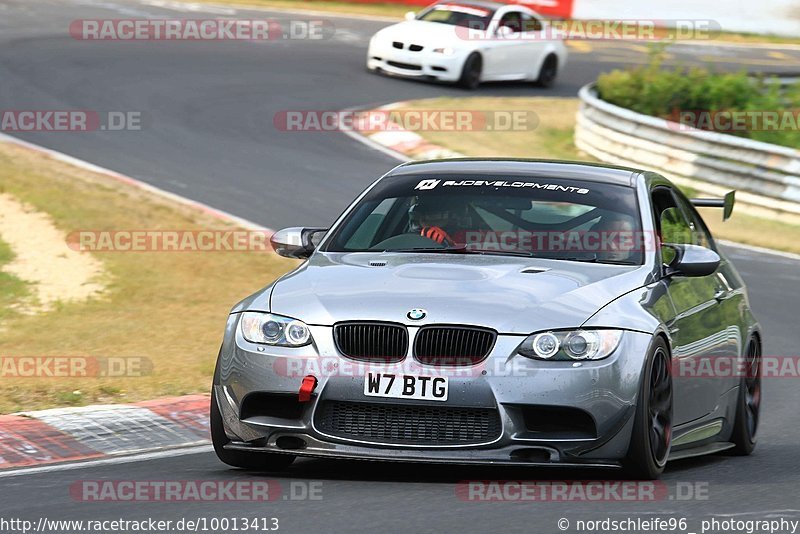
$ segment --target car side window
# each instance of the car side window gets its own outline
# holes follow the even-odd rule
[[[661,214],[660,221],[662,242],[672,244],[692,244],[693,240],[693,232],[689,223],[685,218],[682,211],[676,206],[666,208]]]
[[[693,232],[692,227],[679,207],[670,188],[666,187],[656,187],[652,193],[652,197],[656,228],[661,243],[668,244],[693,244]],[[662,262],[667,265],[675,258],[675,252],[672,248],[661,245]]]
[[[510,28],[512,32],[517,33],[522,30],[522,13],[517,11],[510,11],[501,17],[500,26],[502,27],[504,26]]]
[[[345,245],[349,248],[367,248],[371,246],[375,240],[379,230],[384,223],[391,209],[398,200],[395,198],[388,198],[373,206],[364,223],[354,232]],[[367,210],[371,206],[365,206]]]
[[[542,31],[543,27],[542,22],[538,19],[526,13],[521,13],[522,31],[525,32],[537,32]]]
[[[692,232],[692,244],[699,245],[716,251],[716,246],[712,237],[707,227],[696,209],[692,206],[690,202],[681,195],[675,194],[678,203],[689,220],[690,225]]]

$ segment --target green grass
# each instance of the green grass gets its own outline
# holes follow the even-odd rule
[[[525,122],[522,131],[490,131],[479,129],[475,131],[426,131],[418,133],[431,142],[470,156],[493,157],[521,157],[555,159],[575,159],[576,153],[573,142],[573,134],[577,100],[572,98],[526,97],[477,97],[473,98],[436,98],[411,102],[403,109],[424,110],[472,110],[489,112],[525,112],[525,117],[536,116]],[[474,124],[481,124],[480,120],[476,119]]]
[[[68,405],[136,401],[164,396],[208,392],[214,364],[228,313],[232,305],[297,264],[266,252],[108,252],[95,254],[107,270],[106,291],[101,297],[81,302],[62,303],[52,311],[29,316],[17,313],[7,305],[25,295],[25,287],[19,281],[0,275],[0,355],[4,357],[45,356],[130,357],[146,358],[153,365],[151,374],[121,378],[0,378],[0,413]],[[29,150],[0,143],[0,189],[49,216],[65,235],[76,230],[166,230],[230,229],[234,228],[205,214],[98,175],[47,158]],[[8,247],[0,246],[0,264],[11,259]]]
[[[0,321],[14,313],[12,306],[29,295],[27,284],[18,278],[8,273],[2,271],[3,266],[13,260],[14,256],[8,244],[0,240]]]

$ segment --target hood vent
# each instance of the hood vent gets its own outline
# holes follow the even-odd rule
[[[537,274],[551,270],[547,268],[529,267],[531,268],[526,268],[520,271],[520,273],[525,274]]]

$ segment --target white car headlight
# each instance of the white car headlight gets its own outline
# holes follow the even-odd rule
[[[546,332],[529,335],[518,348],[516,353],[531,358],[545,360],[570,361],[579,360],[598,360],[608,357],[618,346],[622,336],[622,330],[600,329],[596,330],[577,330]]]
[[[248,342],[278,346],[299,347],[311,343],[311,333],[309,327],[304,323],[296,319],[268,313],[256,312],[243,312],[240,322],[242,335]]]
[[[435,48],[431,51],[434,53],[438,53],[447,56],[451,56],[455,54],[455,50],[453,48],[449,47],[444,47],[442,48]]]

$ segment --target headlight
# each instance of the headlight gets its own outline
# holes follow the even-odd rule
[[[258,312],[244,312],[241,317],[240,324],[242,335],[248,342],[280,346],[299,347],[311,343],[311,332],[306,324],[298,320],[273,314]]]
[[[529,335],[518,348],[517,353],[527,357],[545,360],[571,361],[576,360],[598,360],[608,357],[617,348],[622,336],[622,330],[602,329],[604,330],[581,330],[546,332]]]
[[[452,48],[448,47],[443,47],[445,48],[434,48],[431,52],[436,53],[442,54],[446,56],[452,56],[455,52],[456,51]]]

